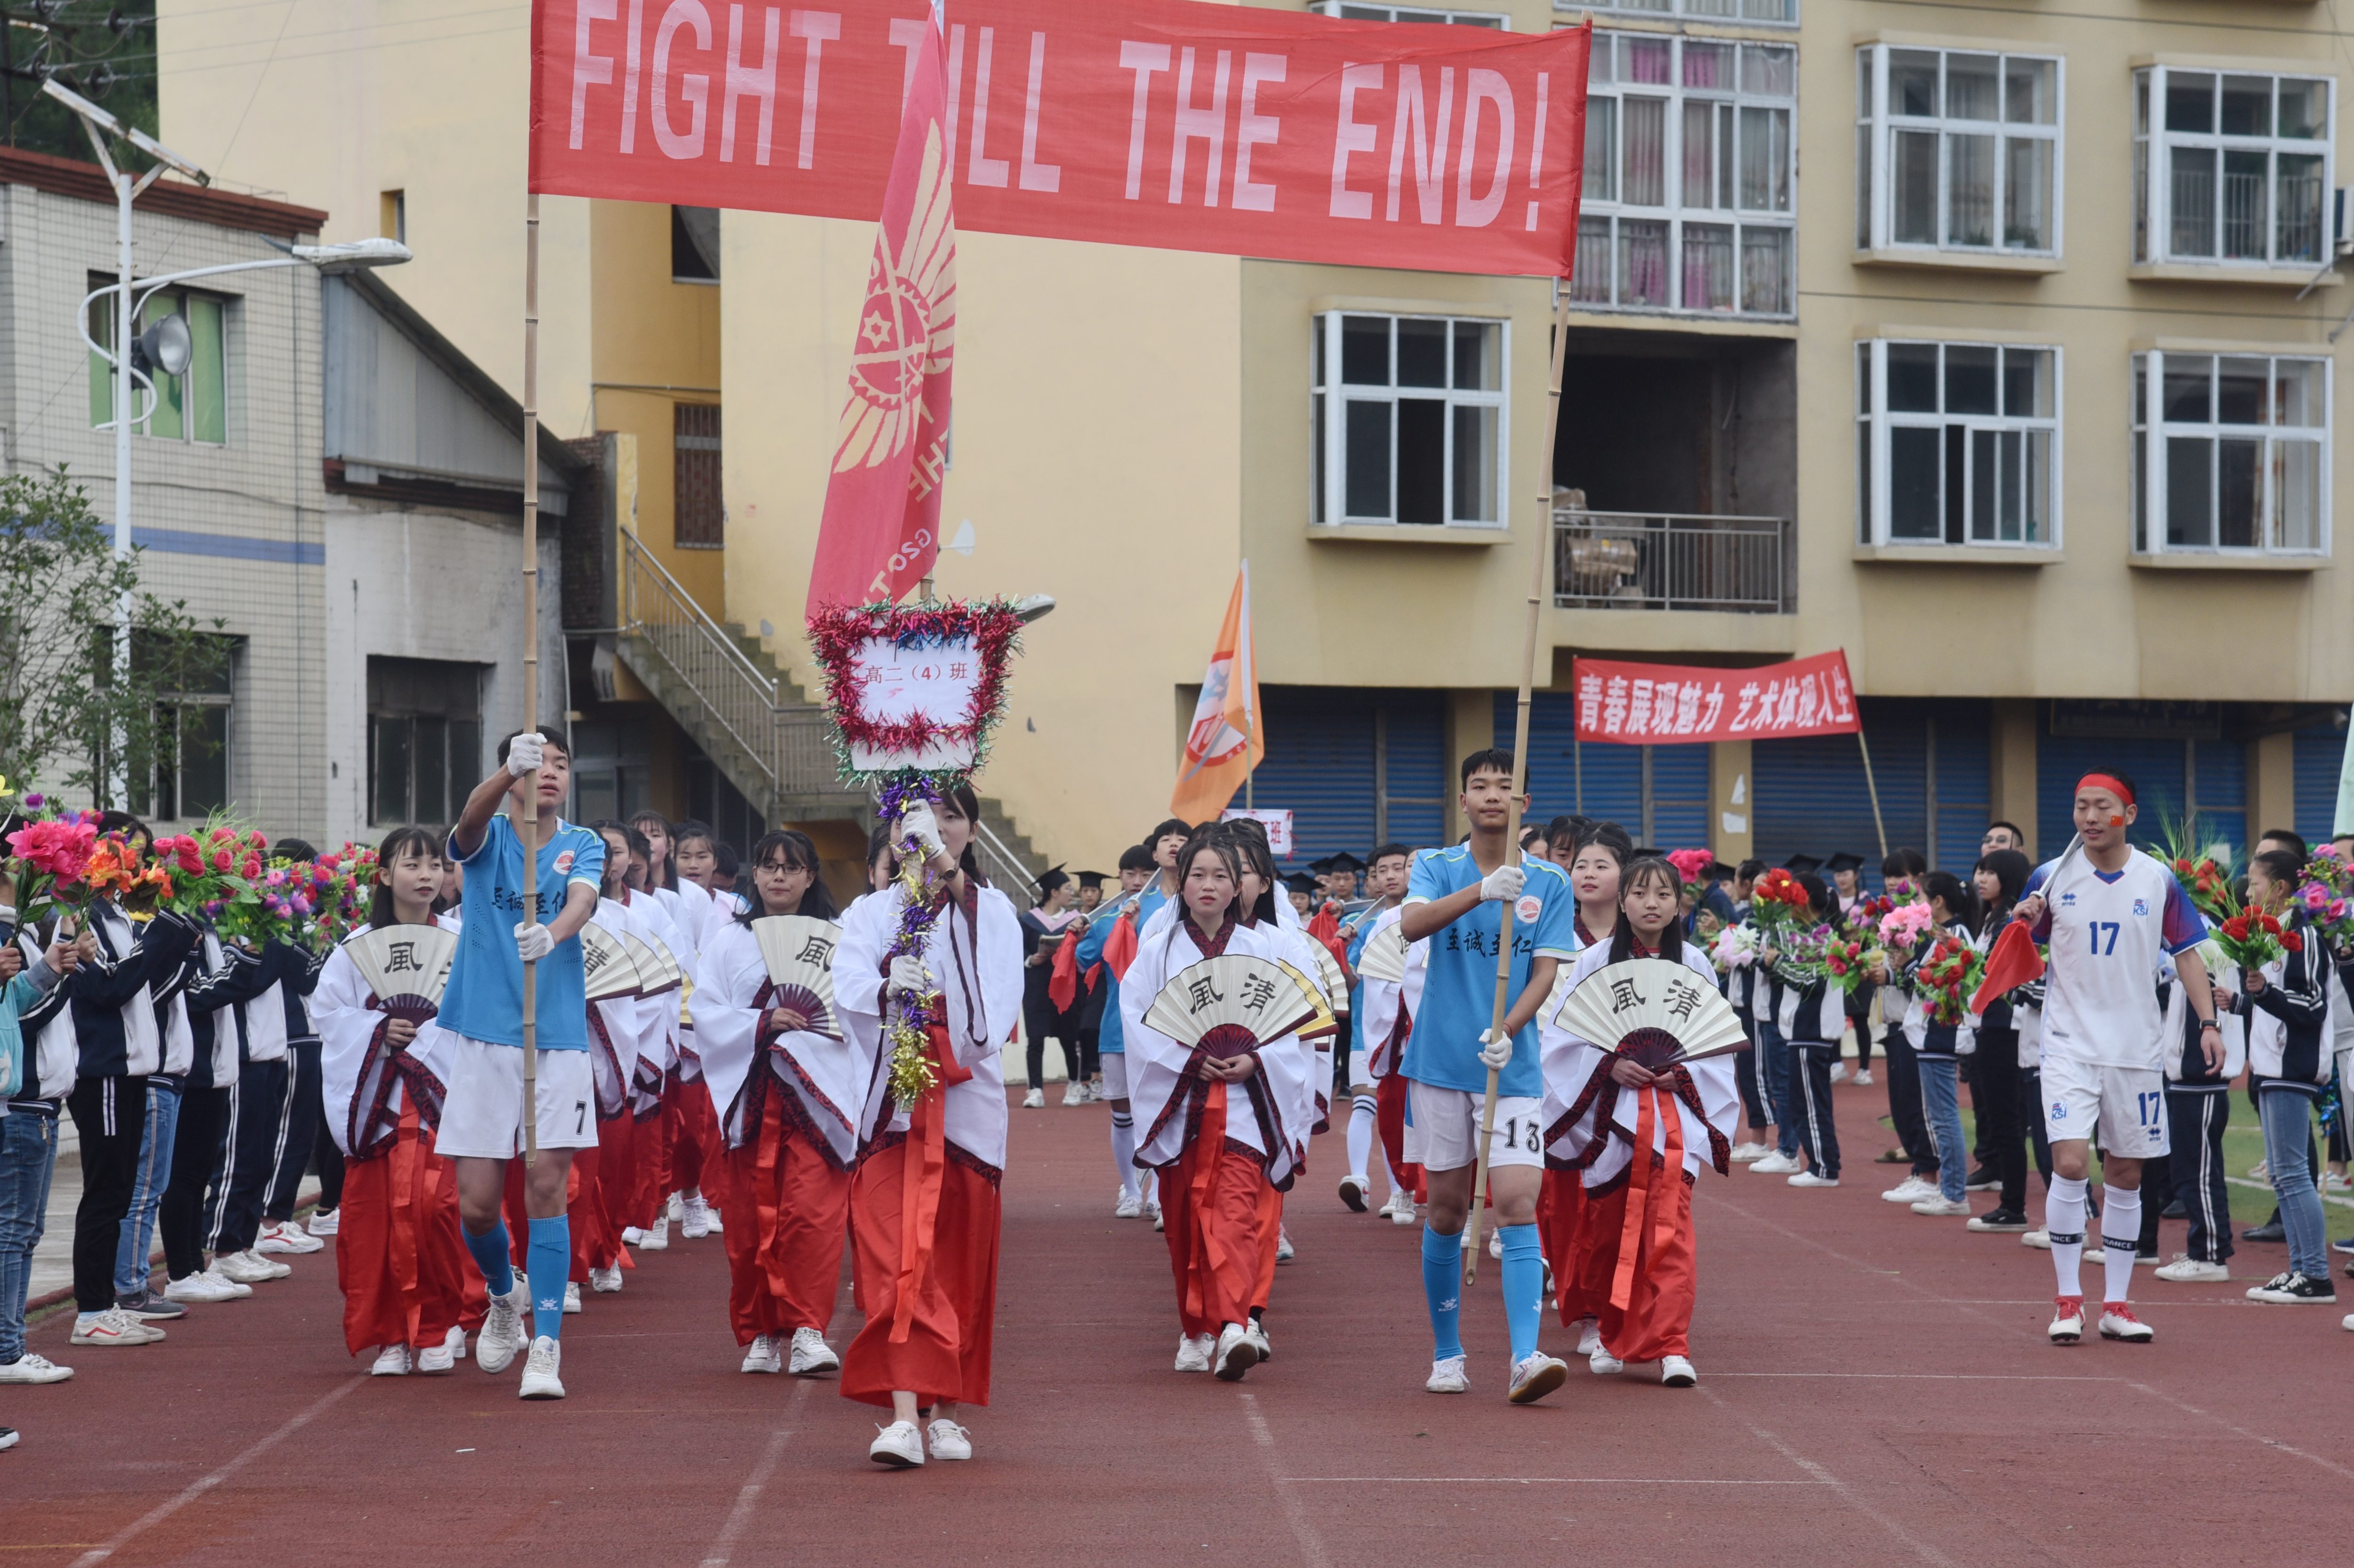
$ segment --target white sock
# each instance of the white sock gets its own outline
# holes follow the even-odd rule
[[[1367,1166],[1374,1132],[1377,1107],[1374,1096],[1357,1095],[1352,1097],[1352,1107],[1346,1135],[1350,1174],[1362,1181],[1367,1176]]]
[[[1132,1116],[1129,1112],[1115,1110],[1111,1117],[1110,1141],[1124,1195],[1140,1196],[1140,1174],[1134,1164],[1135,1138]]]
[[[2082,1296],[2080,1274],[2084,1243],[2088,1181],[2054,1176],[2046,1198],[2046,1219],[2056,1277],[2056,1294],[2065,1297]]]
[[[2141,1221],[2142,1201],[2139,1190],[2118,1189],[2113,1185],[2105,1188],[2106,1202],[2103,1216],[2105,1271],[2105,1302],[2128,1302],[2130,1280],[2136,1261]]]

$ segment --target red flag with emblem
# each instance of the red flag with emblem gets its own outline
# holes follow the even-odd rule
[[[955,236],[945,122],[948,89],[944,52],[936,11],[910,71],[864,306],[854,341],[849,381],[810,582],[806,609],[896,599],[928,575],[938,554],[941,479],[945,474],[956,316]]]

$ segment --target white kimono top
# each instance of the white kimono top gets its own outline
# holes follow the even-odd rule
[[[390,1021],[356,965],[341,947],[328,956],[310,1003],[311,1017],[321,1039],[323,1107],[332,1136],[346,1159],[364,1159],[379,1150],[395,1135],[406,1097],[416,1095],[420,1123],[429,1129],[438,1128],[448,1070],[448,1034],[430,1020],[419,1022],[415,1039],[397,1054],[377,1049],[379,1031]]]
[[[843,1038],[822,1031],[792,1031],[763,1039],[765,1015],[775,1003],[765,961],[753,931],[732,920],[715,929],[704,948],[701,981],[690,1003],[705,1076],[727,1148],[740,1148],[755,1131],[764,1096],[790,1089],[784,1102],[784,1124],[801,1129],[837,1170],[847,1169],[858,1149],[856,1117],[864,1103],[865,1080],[860,1077],[854,1051]]]
[[[1641,1096],[1613,1082],[1607,1071],[1612,1051],[1553,1025],[1552,1014],[1563,991],[1558,990],[1540,1014],[1541,1054],[1546,1087],[1543,1110],[1548,1161],[1583,1170],[1583,1185],[1593,1190],[1613,1184],[1630,1166]],[[1681,1122],[1684,1173],[1695,1176],[1704,1161],[1723,1173],[1740,1105],[1733,1054],[1723,1054],[1684,1065],[1677,1071],[1690,1081],[1689,1097],[1679,1084],[1673,1102]],[[1610,962],[1610,943],[1598,941],[1580,954],[1568,974],[1570,989]],[[1681,961],[1713,991],[1718,978],[1698,943],[1684,943]],[[1664,1117],[1654,1117],[1652,1152],[1665,1158],[1668,1136]]]

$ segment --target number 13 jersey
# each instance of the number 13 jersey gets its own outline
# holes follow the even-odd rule
[[[2161,957],[2195,948],[2207,935],[2207,926],[2171,872],[2158,860],[2133,848],[2125,865],[2115,874],[2100,872],[2080,854],[2055,874],[2056,862],[2041,866],[2030,878],[2025,892],[2043,894],[2047,906],[2033,935],[2049,945],[2048,980],[2042,1019],[2042,1053],[2089,1065],[2158,1070],[2162,1065],[2164,1030],[2158,985]]]

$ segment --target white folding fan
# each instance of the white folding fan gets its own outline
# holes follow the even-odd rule
[[[621,939],[636,967],[642,995],[658,995],[678,988],[684,980],[683,972],[663,944],[657,938],[644,940],[622,932]]]
[[[1274,959],[1247,955],[1228,954],[1202,960],[1172,975],[1145,1012],[1144,1022],[1183,1046],[1194,1047],[1216,1032],[1221,1038],[1210,1042],[1214,1054],[1235,1054],[1297,1032],[1313,1022],[1320,1010],[1311,988],[1304,987],[1296,971]]]
[[[811,916],[764,916],[750,923],[773,991],[772,1005],[795,1011],[809,1019],[813,1032],[838,1037],[841,1030],[834,1015],[831,963],[843,929],[839,925]]]
[[[1340,962],[1321,941],[1310,940],[1316,965],[1314,977],[1320,984],[1324,993],[1337,1008],[1346,1009],[1349,983],[1347,975]]]
[[[1302,1037],[1316,1040],[1338,1032],[1339,1023],[1322,991],[1310,976],[1290,964],[1275,960],[1287,975],[1290,977],[1315,1008],[1315,1016],[1296,1032]]]
[[[1720,991],[1683,964],[1659,959],[1635,959],[1600,968],[1577,983],[1554,1013],[1555,1025],[1597,1045],[1622,1053],[1640,1065],[1654,1070],[1739,1049],[1748,1043],[1736,1014]]]
[[[634,995],[640,989],[640,979],[634,962],[620,936],[592,920],[578,932],[582,945],[587,1000],[592,1001]]]
[[[1362,950],[1357,965],[1359,979],[1395,984],[1404,981],[1407,962],[1408,946],[1404,939],[1401,922],[1393,921],[1375,933]]]
[[[451,972],[458,940],[456,934],[436,926],[401,925],[358,930],[345,940],[342,947],[364,979],[381,1011],[393,1017],[420,1023],[434,1017]]]

